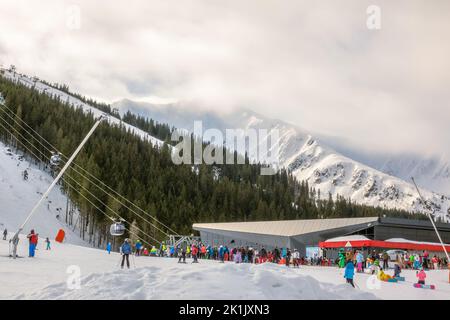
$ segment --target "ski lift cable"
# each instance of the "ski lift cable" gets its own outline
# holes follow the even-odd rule
[[[70,183],[64,178],[63,179],[66,184],[67,184],[82,197],[87,201],[95,208],[105,216],[113,222],[116,222],[116,220],[105,213],[96,205],[89,199],[79,191]],[[132,234],[136,235],[140,241],[147,243],[150,247],[152,244],[144,240],[135,232],[124,226],[125,230],[126,230]],[[151,236],[142,231],[143,230],[137,229],[140,231],[145,235],[154,240],[158,243],[160,244],[162,243]],[[128,222],[126,220],[120,217],[120,215],[114,212],[115,214],[119,216],[119,218],[126,222]]]
[[[95,198],[103,205],[109,210],[113,213],[117,215],[117,216],[125,221],[127,221],[120,216],[120,215],[108,206],[97,197],[85,187],[83,186],[77,181],[69,175],[66,173],[65,175],[71,179],[76,183],[82,188],[86,190],[89,194]],[[31,150],[31,149],[24,145],[23,146],[24,148],[34,156],[38,159],[40,158]],[[136,227],[140,232],[160,243],[159,241],[142,230]],[[17,139],[17,138],[13,133],[9,132],[7,128],[0,122],[0,126],[4,128],[6,130]],[[37,147],[31,144],[29,145],[33,146],[40,154],[45,156]],[[21,135],[29,144],[29,140],[28,140]],[[92,204],[91,200],[89,202]],[[97,209],[98,207],[94,205]]]
[[[91,173],[74,162],[73,164],[80,169],[85,172],[95,180],[100,183],[112,192],[131,205],[154,220],[156,222],[165,227],[169,231],[178,236],[178,233],[160,221],[126,198],[110,187],[92,174]],[[33,136],[13,117],[7,113],[4,113],[9,117],[40,144],[46,149],[51,152],[54,150],[67,159],[67,157],[56,148],[49,142],[44,138],[23,120],[19,118],[20,121],[22,122],[31,130],[50,146],[53,150],[50,149],[43,144],[40,140]],[[101,188],[95,183],[87,177],[81,173],[72,166],[72,170],[73,170],[82,176],[91,183],[98,188],[108,194],[108,193]],[[136,214],[136,212],[132,209],[116,198],[109,194],[114,200],[132,212]],[[6,106],[7,105],[2,104],[4,107],[12,112],[12,110]],[[169,234],[161,230],[156,227],[155,228],[167,235]]]
[[[76,163],[73,164],[78,167],[91,176],[96,180],[113,192],[131,204],[145,214],[150,217],[156,222],[160,224],[166,228],[170,231],[176,234],[177,233],[161,222],[127,199],[108,186]],[[135,210],[132,209],[116,198],[111,195],[87,177],[74,168],[72,166],[72,170],[73,170],[90,182],[99,189],[115,200],[117,202],[132,212],[136,215],[140,217]],[[43,145],[41,141],[33,136],[22,126],[13,118],[7,114],[16,124],[22,127],[22,129],[28,133],[34,139],[46,149],[51,152],[53,151],[44,145]],[[65,155],[60,152],[55,148],[46,140],[38,133],[21,119],[20,120],[24,123],[43,140],[49,144],[54,150],[58,151],[58,153],[67,158]],[[151,225],[156,229],[168,236],[169,234],[157,227],[153,223],[147,222]]]
[[[66,176],[73,180],[74,182],[82,188],[86,190],[90,195],[97,199],[100,203],[117,216],[125,221],[127,221],[120,216],[120,215],[108,206],[91,192],[85,187],[80,184],[80,183],[70,176],[70,175],[66,174]],[[150,238],[151,238],[160,243],[160,242],[153,237],[142,230],[136,227],[137,231],[138,230]],[[37,158],[39,158],[33,151],[24,145],[23,146],[24,148],[34,156]],[[43,153],[33,145],[31,144],[42,156],[44,154]],[[8,129],[3,126],[0,122],[0,126],[1,126],[6,130]],[[98,209],[98,207],[94,205],[90,200],[89,202],[93,205]],[[15,135],[8,131],[11,134],[17,139]],[[30,143],[27,139],[26,142]],[[72,184],[70,186],[73,188]],[[66,179],[66,183],[68,183]],[[75,189],[75,191],[79,191],[77,190]],[[84,198],[87,200],[85,196]],[[103,213],[100,209],[99,210]]]
[[[89,175],[95,180],[100,183],[107,188],[112,192],[137,209],[164,227],[169,231],[178,236],[178,233],[157,219],[129,200],[107,185],[88,171],[80,166],[74,162],[74,165]],[[56,151],[61,155],[67,159],[67,157],[56,148],[31,127],[23,120],[19,118],[20,121],[24,123],[27,127],[35,133],[44,141]],[[114,200],[135,214],[135,211],[130,208],[122,202],[116,198],[112,197]],[[88,178],[79,172],[75,168],[71,168],[75,171],[87,179],[87,180],[100,189],[97,184],[94,183]],[[33,137],[40,144],[49,151],[52,152],[52,150],[48,149],[40,140]],[[16,119],[11,116],[7,114],[14,122],[20,126],[26,131],[26,129],[18,123],[17,123]],[[166,235],[170,234],[159,229],[158,230],[162,232]],[[12,110],[5,105],[4,106],[12,112]]]
[[[116,215],[121,219],[127,222],[129,222],[120,216],[120,214],[119,214],[111,208],[95,195],[91,192],[84,186],[69,175],[65,175],[73,181],[80,187],[85,190],[102,205],[107,209]],[[154,240],[160,242],[154,238],[146,233],[142,230],[136,227],[137,230],[141,231],[141,232]],[[66,180],[65,180],[66,182],[68,181]]]
[[[87,201],[94,207],[109,219],[113,222],[116,222],[116,220],[105,213],[96,205],[89,199],[79,191],[72,185],[64,178],[63,177],[64,182],[77,192],[82,197]],[[147,243],[150,247],[151,246],[153,245],[151,244],[145,240],[142,239],[136,232],[132,231],[128,228],[124,226],[125,230],[126,230],[132,234],[136,235],[140,241]],[[160,242],[149,235],[145,233],[143,233],[147,236],[151,238],[157,242],[160,243]]]
[[[155,225],[151,222],[147,220],[140,215],[134,210],[128,207],[102,188],[96,184],[91,180],[87,177],[74,168],[70,168],[75,171],[77,173],[95,186],[106,194],[122,205],[136,215],[148,223],[153,227],[167,236],[169,235],[169,234]],[[5,121],[6,123],[11,126],[11,129],[15,131],[32,146],[37,150],[45,157],[47,157],[25,137],[16,129],[10,124]],[[45,148],[49,151],[53,152],[49,149],[44,145],[35,137],[24,128],[22,126],[22,129],[26,132],[34,139]],[[164,226],[166,226],[164,224],[160,222],[155,218],[150,215],[138,207],[138,208],[148,216],[152,217],[154,220]]]
[[[63,178],[63,179],[73,190],[77,192],[92,205],[103,214],[113,221],[116,221],[101,210],[101,209],[85,196],[70,184],[67,180]],[[161,243],[150,235],[138,228],[135,228],[139,231],[150,238],[151,238],[160,244],[162,244]],[[24,148],[34,156],[37,158],[39,158],[33,151],[24,145],[23,146]],[[108,207],[110,211],[115,214],[120,218],[125,221],[119,214]],[[10,133],[17,139],[18,138],[13,134],[7,130],[6,126],[5,128],[1,122],[0,125],[2,127]],[[125,229],[139,237],[139,235],[125,227]],[[88,189],[87,192],[91,195],[95,197]],[[151,244],[141,239],[139,239],[148,244],[151,245]],[[70,179],[74,179],[70,177],[69,175]],[[78,183],[75,179],[74,181]],[[38,149],[37,150],[40,152]]]

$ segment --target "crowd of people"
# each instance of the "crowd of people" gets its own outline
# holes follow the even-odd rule
[[[203,259],[210,260],[214,260],[222,262],[229,261],[239,263],[263,263],[268,262],[280,264],[284,264],[288,266],[310,265],[317,266],[334,266],[345,267],[346,263],[350,258],[355,267],[356,272],[364,272],[365,269],[370,268],[372,273],[375,273],[374,268],[381,268],[386,270],[397,265],[402,269],[408,268],[418,270],[423,269],[439,269],[446,268],[447,264],[445,257],[439,257],[435,254],[430,259],[430,255],[426,250],[421,253],[410,253],[405,250],[405,254],[397,255],[395,260],[392,261],[386,251],[376,252],[375,250],[367,252],[360,250],[354,250],[346,251],[342,248],[336,260],[315,254],[311,257],[302,256],[297,249],[281,248],[276,247],[272,250],[268,250],[263,246],[256,248],[248,246],[236,246],[230,247],[226,245],[213,246],[200,242],[195,242],[189,245],[185,243],[176,246],[166,245],[163,241],[158,249],[154,245],[150,250],[142,245],[138,239],[132,246],[132,252],[137,256],[153,256],[179,258],[179,262],[185,262],[187,258],[193,259],[194,264]],[[109,243],[106,250],[111,251],[111,244]],[[389,266],[389,262],[394,265]]]
[[[431,257],[428,251],[424,250],[421,252],[416,252],[412,253],[405,251],[401,254],[396,254],[395,258],[390,257],[387,251],[377,252],[374,250],[366,254],[360,250],[354,250],[350,251],[347,251],[345,255],[345,260],[351,259],[355,266],[356,266],[357,272],[364,272],[364,269],[369,268],[374,269],[374,267],[379,267],[385,270],[397,266],[402,269],[406,269],[421,270],[422,268],[426,269],[434,269],[436,270],[446,268],[448,263],[445,257],[440,257],[435,254]],[[339,259],[343,259],[341,250]]]
[[[349,284],[355,287],[354,281],[355,271],[358,273],[366,272],[376,276],[380,281],[395,282],[402,278],[401,273],[402,269],[407,268],[416,270],[417,285],[425,285],[425,280],[427,277],[426,270],[433,269],[437,270],[447,266],[447,260],[443,257],[439,257],[435,255],[430,259],[429,253],[425,250],[421,253],[410,253],[406,251],[404,253],[396,255],[395,259],[391,260],[390,256],[385,251],[378,253],[374,250],[365,257],[362,251],[358,250],[345,251],[343,248],[339,251],[338,265],[344,267],[344,277]],[[393,264],[394,272],[392,276],[386,272],[390,267],[389,262]]]
[[[419,284],[424,284],[426,276],[425,270],[433,269],[437,270],[447,268],[448,262],[445,257],[440,257],[435,254],[431,256],[429,252],[425,250],[421,252],[404,252],[396,255],[394,260],[386,251],[379,252],[375,250],[369,251],[340,249],[338,256],[335,260],[316,255],[308,258],[301,256],[297,249],[281,248],[276,247],[271,251],[262,246],[258,248],[238,246],[230,247],[226,245],[213,246],[200,242],[195,242],[191,244],[184,242],[177,246],[170,246],[162,242],[159,249],[154,246],[149,250],[138,240],[133,244],[128,238],[119,248],[122,255],[121,268],[126,264],[130,268],[129,256],[133,254],[137,256],[153,256],[177,258],[179,263],[186,263],[186,258],[191,258],[193,263],[198,263],[200,259],[214,260],[222,262],[249,263],[274,263],[297,267],[301,265],[329,266],[336,265],[344,269],[344,277],[348,283],[354,286],[353,278],[355,274],[364,272],[377,275],[380,280],[386,281],[400,277],[401,269],[415,269]],[[33,228],[27,236],[29,244],[29,257],[34,257],[37,249],[39,235]],[[46,250],[51,250],[51,241],[45,238]],[[394,276],[389,275],[384,271],[394,268]],[[109,254],[113,247],[109,242],[106,247]],[[6,228],[3,233],[3,240],[6,240],[8,233]]]
[[[163,241],[158,249],[154,246],[149,249],[143,246],[139,240],[132,244],[132,252],[137,256],[152,256],[178,258],[180,263],[185,262],[187,258],[191,258],[193,263],[197,263],[201,260],[214,260],[222,262],[249,263],[255,263],[255,264],[268,262],[297,267],[303,265],[332,266],[334,261],[325,257],[316,256],[310,257],[301,256],[297,249],[281,248],[276,247],[272,250],[268,250],[263,246],[256,248],[248,246],[230,246],[225,245],[213,246],[199,242],[195,242],[192,244],[183,243],[177,246],[166,245]],[[111,245],[109,242],[107,246],[107,251],[111,252]]]

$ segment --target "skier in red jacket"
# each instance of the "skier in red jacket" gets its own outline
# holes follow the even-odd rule
[[[38,238],[33,228],[30,232],[31,233],[27,235],[27,237],[29,240],[29,257],[33,257],[35,256],[35,252],[38,240]]]
[[[192,247],[191,253],[193,258],[193,263],[198,263],[198,256],[197,258],[198,253],[198,249],[196,245],[194,244]]]

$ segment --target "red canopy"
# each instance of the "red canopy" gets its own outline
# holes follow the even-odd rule
[[[320,248],[342,248],[347,247],[358,248],[367,247],[384,248],[395,249],[416,250],[439,251],[443,251],[443,247],[439,244],[422,243],[406,242],[394,242],[374,240],[345,240],[341,241],[330,241],[320,242],[319,245]],[[450,249],[450,245],[445,245],[446,249],[449,253]]]

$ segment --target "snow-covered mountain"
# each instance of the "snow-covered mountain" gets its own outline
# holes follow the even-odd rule
[[[400,153],[394,154],[373,152],[360,149],[345,141],[333,139],[329,137],[321,137],[325,141],[334,149],[352,159],[365,164],[380,171],[400,178],[404,180],[409,180],[413,176],[420,185],[428,189],[445,195],[450,196],[450,159],[444,155],[446,151],[444,148],[444,154],[439,156],[433,155],[424,155],[409,153]]]
[[[194,120],[202,120],[204,129],[215,128],[223,131],[227,129],[258,129],[279,130],[280,141],[279,158],[280,165],[286,167],[300,180],[308,181],[311,186],[319,190],[324,198],[330,191],[334,196],[338,194],[359,203],[364,204],[389,208],[396,208],[420,213],[423,209],[413,185],[404,179],[382,171],[348,157],[337,151],[326,143],[301,129],[295,126],[279,120],[267,118],[247,109],[242,109],[226,114],[219,114],[208,111],[196,111],[192,108],[180,104],[158,105],[123,100],[112,105],[123,113],[128,110],[180,128],[192,131]],[[450,210],[450,196],[422,189],[424,195],[436,211],[437,215],[445,220],[449,220]],[[414,171],[403,167],[405,178]]]
[[[159,105],[123,100],[112,105],[122,113],[128,110],[174,126],[181,129],[192,131],[195,120],[202,120],[204,128],[216,128],[223,131],[228,128],[233,129],[261,129],[278,130],[280,139],[279,160],[281,165],[287,168],[300,180],[308,181],[311,186],[319,190],[324,198],[330,191],[334,196],[338,194],[359,203],[389,208],[397,208],[417,212],[423,210],[413,186],[408,182],[400,178],[388,174],[357,161],[338,152],[328,144],[295,126],[279,120],[267,118],[247,109],[243,109],[225,114],[197,110],[193,107],[177,104]],[[99,110],[66,93],[49,86],[36,79],[3,69],[4,76],[34,89],[48,94],[72,105],[80,107],[88,113],[92,113],[97,116],[103,113]],[[436,211],[436,215],[448,221],[450,213],[450,197],[426,190],[422,190],[424,195]],[[163,142],[137,128],[122,122],[118,119],[109,116],[108,120],[111,125],[123,125],[128,130],[157,145],[162,145]]]

